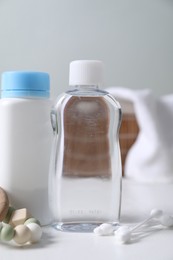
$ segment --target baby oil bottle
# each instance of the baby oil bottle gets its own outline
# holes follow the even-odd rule
[[[116,226],[119,222],[121,198],[121,162],[119,144],[119,130],[121,119],[121,109],[119,103],[107,92],[99,89],[103,81],[103,62],[95,60],[78,60],[70,63],[70,69],[69,82],[71,89],[59,96],[51,112],[51,118],[54,135],[50,167],[49,190],[49,197],[50,207],[54,220],[53,224],[57,229],[65,231],[84,232],[91,232],[94,228],[102,223],[106,222]]]

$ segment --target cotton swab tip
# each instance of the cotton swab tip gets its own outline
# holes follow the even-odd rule
[[[116,239],[116,241],[123,244],[129,242],[131,238],[131,232],[129,228],[127,227],[120,227],[119,229],[114,232]]]
[[[163,226],[168,227],[172,227],[173,225],[173,217],[166,214],[165,214],[160,218],[160,222]]]
[[[159,218],[163,215],[163,211],[159,209],[155,209],[155,208],[151,210],[150,215],[152,218]]]

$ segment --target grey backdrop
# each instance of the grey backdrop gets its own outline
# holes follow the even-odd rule
[[[79,59],[102,59],[105,63],[105,86],[118,85],[134,88],[152,88],[157,95],[171,93],[173,88],[173,0],[0,0],[0,73],[6,70],[36,70],[49,72],[51,76],[52,96],[55,96],[68,88],[68,68],[70,60]]]

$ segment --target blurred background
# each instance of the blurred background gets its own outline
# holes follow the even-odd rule
[[[105,86],[121,86],[138,89],[149,88],[153,90],[156,95],[161,95],[171,93],[173,89],[173,0],[24,0],[0,0],[0,73],[7,70],[31,70],[46,71],[51,75],[52,96],[55,97],[61,92],[68,89],[68,76],[69,62],[76,59],[99,59],[104,61],[105,65]]]

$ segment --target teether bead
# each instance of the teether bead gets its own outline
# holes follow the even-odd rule
[[[26,208],[22,208],[22,209],[15,210],[12,214],[11,218],[10,219],[9,224],[15,227],[16,226],[21,224],[25,224],[24,223],[27,219],[31,217],[27,209]]]
[[[22,225],[19,225],[14,228],[15,232],[15,234],[13,240],[18,244],[22,245],[28,242],[29,241],[30,241],[31,236],[31,232],[29,228],[25,225],[21,224]]]
[[[33,218],[31,218],[27,219],[24,223],[26,225],[30,223],[35,223],[39,225],[40,225],[40,223],[37,219]]]
[[[2,222],[5,217],[7,213],[9,206],[9,200],[7,194],[4,189],[3,190],[0,186],[0,222],[1,220]]]
[[[4,223],[9,223],[11,217],[13,212],[15,211],[15,208],[14,208],[10,206],[8,209],[7,213],[4,219],[3,220]]]
[[[0,232],[3,226],[2,222],[0,222]]]
[[[163,226],[169,227],[173,226],[173,217],[165,214],[162,216],[161,215],[160,222]]]
[[[6,224],[6,225],[2,227],[0,235],[2,241],[9,241],[13,239],[14,235],[14,230],[12,226],[8,224]]]
[[[41,238],[42,234],[42,230],[41,228],[38,224],[34,223],[30,223],[26,225],[28,226],[27,227],[30,229],[31,233],[30,242],[33,243],[38,242]]]

